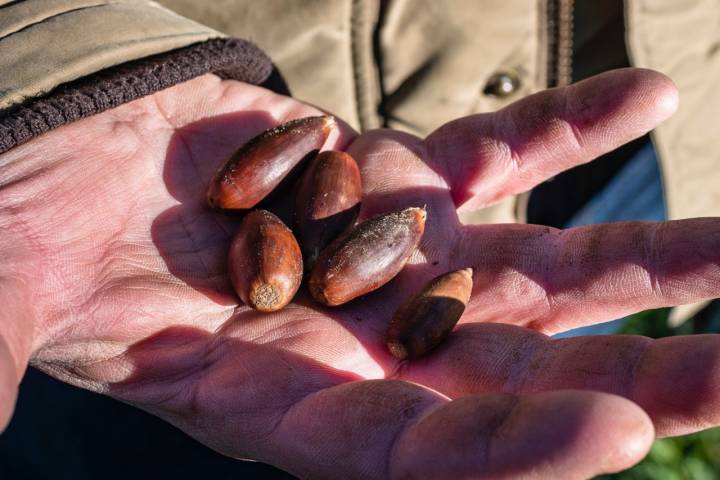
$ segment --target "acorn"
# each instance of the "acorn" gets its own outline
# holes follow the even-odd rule
[[[466,268],[441,275],[433,279],[417,294],[408,299],[396,312],[389,326],[386,336],[386,345],[392,355],[401,360],[416,358],[426,354],[444,341],[460,319],[469,301],[473,286],[472,269]]]
[[[336,238],[355,222],[360,209],[362,196],[362,184],[360,171],[356,162],[349,154],[339,151],[324,151],[317,155],[309,164],[299,182],[295,198],[295,230],[304,256],[306,271],[311,268],[319,254],[330,242]]]
[[[242,210],[252,208],[271,193],[302,159],[323,146],[335,122],[333,116],[317,116],[293,120],[263,132],[250,140],[229,157],[217,171],[210,183],[207,196],[208,204],[213,208],[223,210]]]
[[[403,268],[419,244],[424,231],[426,212],[425,208],[409,208],[382,214],[360,223],[332,242],[326,249],[321,252],[311,271],[308,281],[309,290],[314,299],[323,305],[332,306],[340,305],[379,288],[394,278]]]
[[[258,311],[269,312],[280,310],[290,302],[298,290],[302,281],[303,271],[302,255],[298,244],[291,230],[275,215],[265,210],[256,210],[246,215],[231,243],[229,255],[229,274],[233,287],[244,303]]]

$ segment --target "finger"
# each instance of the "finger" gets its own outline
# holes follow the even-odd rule
[[[437,165],[451,186],[456,205],[470,211],[499,201],[504,197],[526,191],[553,175],[594,158],[646,133],[671,115],[677,107],[678,100],[676,87],[667,77],[654,71],[638,69],[622,69],[603,73],[567,87],[547,90],[519,101],[496,113],[475,115],[449,122],[431,134],[425,141],[432,164]]]
[[[348,383],[312,394],[289,409],[274,432],[277,444],[273,449],[276,464],[302,478],[514,478],[532,474],[534,478],[556,478],[557,472],[563,472],[563,478],[587,478],[597,474],[622,470],[632,465],[645,455],[653,439],[653,428],[643,411],[627,400],[605,394],[582,392],[555,392],[526,397],[503,395],[468,397],[450,402],[442,396],[419,385],[387,380]]]
[[[401,378],[430,386],[453,398],[467,395],[495,392],[523,394],[568,389],[601,391],[626,397],[644,409],[653,421],[658,435],[664,436],[685,434],[720,424],[720,335],[700,335],[673,337],[655,340],[644,337],[627,335],[579,337],[555,340],[527,329],[498,324],[492,325],[466,325],[457,329],[443,346],[431,355],[403,366]]]
[[[553,333],[610,320],[647,309],[690,303],[720,297],[720,218],[700,218],[666,222],[627,222],[580,227],[562,231],[546,227],[527,225],[467,226],[455,261],[457,268],[471,266],[475,269],[475,286],[471,302],[472,318],[488,322],[497,321],[522,325],[547,333]]]

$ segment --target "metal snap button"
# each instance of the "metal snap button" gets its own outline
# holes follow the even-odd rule
[[[507,97],[514,93],[518,88],[520,82],[516,75],[508,72],[499,72],[492,75],[488,80],[483,90],[483,94],[501,98]]]

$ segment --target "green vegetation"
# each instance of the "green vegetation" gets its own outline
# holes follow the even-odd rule
[[[605,477],[626,480],[711,480],[717,479],[720,474],[720,429],[716,428],[688,436],[659,440],[655,442],[651,451],[644,461],[629,470],[616,475]]]
[[[633,480],[711,480],[720,478],[720,428],[715,428],[687,436],[657,440],[649,454],[640,464],[629,470],[615,475],[598,477],[602,479]],[[677,328],[670,328],[667,323],[668,309],[644,312],[629,318],[620,333],[644,335],[655,338],[696,333],[720,333],[720,305],[716,301],[713,306]]]

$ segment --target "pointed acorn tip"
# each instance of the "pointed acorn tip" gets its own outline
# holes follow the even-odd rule
[[[417,207],[412,210],[419,210],[419,215],[422,221],[424,222],[427,218],[427,210],[426,205],[421,206],[423,207]]]

